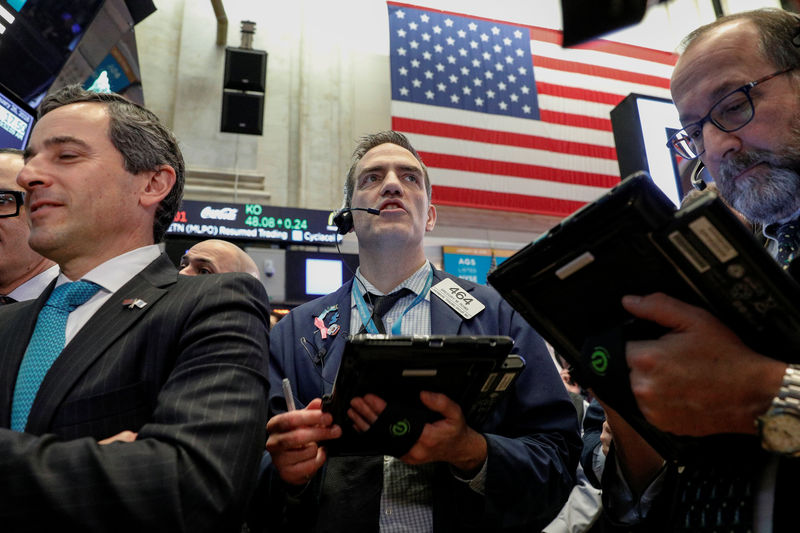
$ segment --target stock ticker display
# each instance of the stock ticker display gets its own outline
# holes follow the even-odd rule
[[[334,246],[342,237],[336,233],[336,227],[332,221],[333,213],[329,211],[247,204],[184,200],[167,232],[168,235],[202,238],[241,239],[322,246]]]

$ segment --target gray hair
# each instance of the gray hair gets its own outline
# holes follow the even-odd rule
[[[182,197],[185,178],[184,173],[184,160],[176,138],[159,120],[155,114],[141,106],[115,93],[98,93],[87,91],[76,85],[71,85],[45,97],[39,109],[39,118],[60,107],[77,103],[100,103],[106,105],[110,119],[109,126],[109,136],[113,145],[122,155],[126,171],[135,174],[142,172],[155,170],[161,165],[170,165],[176,173],[176,181],[171,190],[158,206],[154,219],[153,234],[154,242],[158,243],[162,240],[179,207]]]
[[[785,69],[800,66],[800,17],[787,11],[776,8],[763,8],[724,16],[691,32],[682,40],[680,48],[684,52],[693,46],[696,41],[720,26],[728,23],[742,20],[751,22],[756,28],[759,34],[758,47],[760,54],[778,69]]]
[[[356,167],[360,161],[368,151],[377,146],[388,143],[397,145],[409,151],[417,160],[420,164],[423,172],[425,187],[429,203],[431,199],[431,185],[427,169],[418,153],[410,143],[406,136],[395,131],[389,130],[363,136],[353,153],[352,158],[352,163],[347,175],[343,190],[344,196],[344,203],[343,207],[350,207],[355,186],[355,171]]]

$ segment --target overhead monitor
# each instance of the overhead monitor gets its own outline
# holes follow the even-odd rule
[[[345,281],[351,277],[358,265],[358,254],[345,254],[317,252],[286,251],[286,300],[290,303],[301,303],[332,292],[339,288]]]
[[[9,9],[0,9],[0,64],[6,68],[0,68],[0,81],[26,102],[36,105],[52,83],[82,38],[105,0],[27,0],[10,2]]]
[[[0,148],[9,148],[24,149],[27,145],[28,139],[35,120],[35,112],[12,92],[0,83]]]
[[[688,178],[682,178],[681,174],[689,175],[680,171],[683,165],[691,164],[677,159],[667,147],[667,141],[674,132],[682,128],[676,108],[671,100],[631,93],[610,112],[618,160],[621,176],[624,177],[641,170],[647,171],[662,191],[678,206],[682,197],[688,192]]]

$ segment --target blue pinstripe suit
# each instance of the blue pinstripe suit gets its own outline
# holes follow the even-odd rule
[[[571,489],[581,445],[574,408],[540,336],[492,288],[457,279],[458,283],[487,307],[472,319],[465,320],[435,295],[431,295],[431,334],[508,335],[515,339],[514,351],[522,354],[528,363],[512,393],[503,400],[488,421],[478,430],[487,438],[488,462],[485,498],[479,495],[452,476],[446,464],[437,464],[433,498],[434,531],[533,531],[546,525],[560,509]],[[290,494],[265,455],[263,478],[251,510],[253,526],[272,531],[346,531],[351,532],[378,531],[379,504],[382,487],[382,457],[331,457],[300,497]],[[350,301],[351,281],[333,293],[298,307],[276,325],[270,343],[270,414],[286,410],[280,387],[282,377],[288,377],[295,388],[295,397],[303,404],[330,391],[340,362],[350,324]],[[332,304],[339,304],[341,332],[322,341],[312,319]],[[434,285],[443,279],[454,277],[434,269]]]

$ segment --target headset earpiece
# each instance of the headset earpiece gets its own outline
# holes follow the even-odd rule
[[[350,232],[353,228],[353,221],[352,212],[348,209],[343,209],[336,214],[333,219],[333,223],[337,226],[339,234],[344,235]]]
[[[705,167],[702,161],[699,160],[692,171],[690,178],[691,184],[695,189],[699,191],[703,191],[707,188],[707,184],[705,182],[700,176],[701,172]]]

